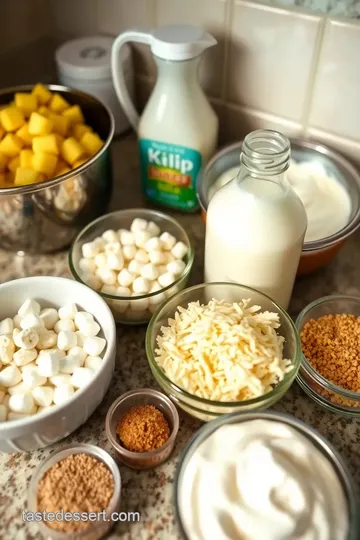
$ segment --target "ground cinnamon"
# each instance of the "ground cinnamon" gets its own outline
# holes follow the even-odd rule
[[[140,405],[132,408],[123,415],[117,427],[116,431],[125,449],[134,452],[150,452],[164,445],[169,438],[170,434],[170,430],[168,422],[162,412],[152,405]]]

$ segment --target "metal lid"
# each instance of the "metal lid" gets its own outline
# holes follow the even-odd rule
[[[95,36],[93,37],[86,37],[69,41],[60,46],[56,52],[56,61],[59,69],[71,77],[91,80],[106,79],[111,78],[111,51],[114,40],[112,37],[104,36]],[[130,47],[125,44],[121,49],[121,60],[124,64],[129,63],[131,56]]]

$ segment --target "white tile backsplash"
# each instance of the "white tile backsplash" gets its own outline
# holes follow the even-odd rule
[[[309,126],[315,128],[344,137],[360,141],[360,23],[352,23],[339,20],[328,20],[324,35],[314,87],[314,91],[309,116]]]

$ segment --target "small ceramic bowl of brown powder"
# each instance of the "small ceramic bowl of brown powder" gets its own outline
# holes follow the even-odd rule
[[[113,524],[111,517],[112,513],[120,512],[121,479],[118,467],[112,457],[101,448],[87,444],[73,444],[66,447],[50,456],[42,463],[33,476],[30,483],[28,493],[28,510],[33,513],[38,512],[45,514],[46,520],[36,521],[40,531],[47,540],[96,540],[103,537]]]
[[[302,360],[297,379],[299,384],[308,395],[320,405],[331,411],[345,415],[360,417],[360,298],[342,295],[336,295],[321,298],[306,306],[295,321],[301,339],[302,349]]]
[[[127,392],[118,398],[111,406],[106,417],[106,434],[121,461],[128,466],[135,469],[148,469],[153,468],[162,463],[169,457],[173,449],[179,426],[179,417],[176,408],[169,398],[160,392],[145,388]]]

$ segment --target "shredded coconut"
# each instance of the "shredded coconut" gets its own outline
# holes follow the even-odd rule
[[[237,303],[228,303],[213,299],[206,305],[201,305],[199,301],[189,303],[188,308],[178,307],[175,318],[168,320],[168,326],[161,327],[157,340],[158,347],[155,351],[155,360],[172,382],[194,395],[214,401],[243,401],[258,397],[272,390],[292,368],[291,361],[283,358],[283,348],[284,338],[276,333],[276,329],[280,327],[279,314],[261,310],[260,306],[249,306],[251,300],[243,300]]]

